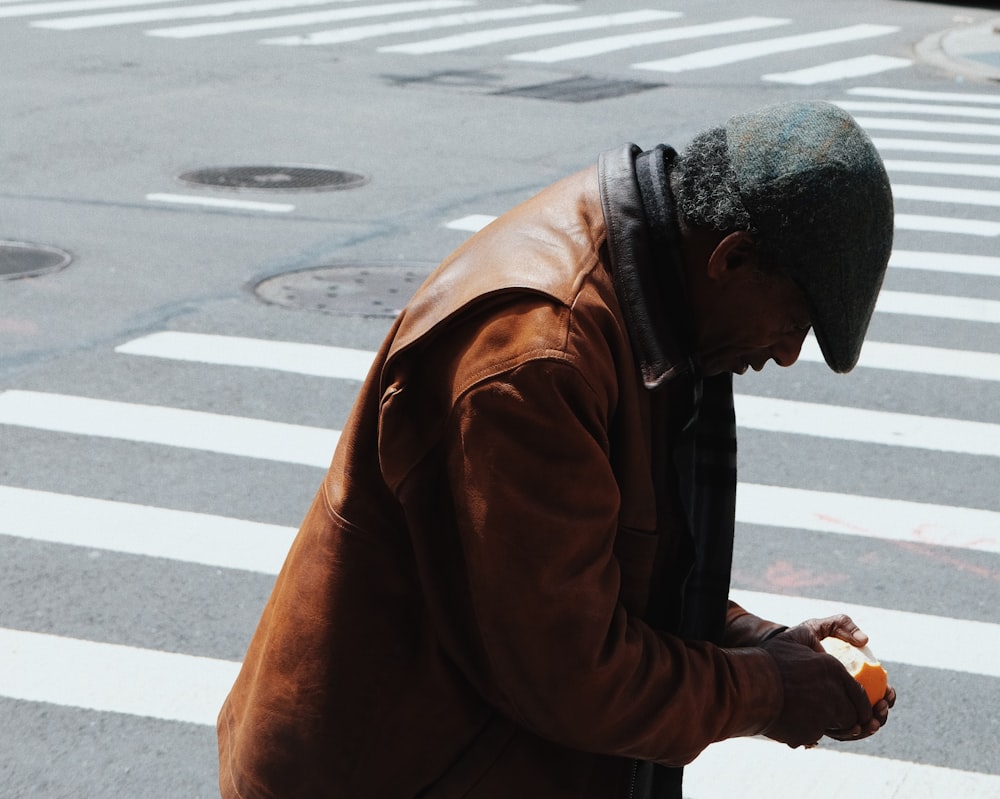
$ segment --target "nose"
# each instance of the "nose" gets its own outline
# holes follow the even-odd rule
[[[792,365],[798,360],[805,337],[808,333],[808,327],[791,331],[781,339],[771,348],[772,358],[778,366],[787,367]]]

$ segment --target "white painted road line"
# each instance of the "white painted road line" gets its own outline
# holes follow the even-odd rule
[[[65,545],[180,561],[222,568],[276,574],[296,532],[293,528],[225,517],[19,488],[0,486],[0,534]]]
[[[61,30],[74,30],[178,19],[231,16],[237,14],[306,6],[328,5],[349,0],[232,0],[231,2],[211,3],[161,8],[64,18],[35,22],[34,27]]]
[[[891,255],[889,266],[899,268],[907,268],[961,274],[987,275],[1000,277],[1000,257],[969,255],[957,253],[911,251],[907,250],[894,250]],[[444,224],[447,228],[474,232],[481,229],[498,217],[488,215],[470,215]],[[927,228],[917,226],[920,220],[940,220],[942,224],[951,222],[950,218],[907,215],[896,214],[896,226],[902,229],[910,229],[923,230]],[[986,221],[954,220],[957,224],[973,222],[981,227],[975,228],[982,231],[980,235],[1000,235],[1000,223]],[[913,228],[907,228],[906,220],[912,220]],[[900,226],[899,217],[903,216],[904,224]]]
[[[951,547],[1000,555],[1000,512],[874,497],[746,483],[738,485],[736,519],[740,523],[928,545]]]
[[[806,619],[846,613],[869,635],[872,649],[882,661],[1000,678],[1000,659],[995,656],[1000,650],[1000,625],[841,602],[733,589],[730,593],[731,598],[749,611],[763,618],[786,624],[795,624]],[[928,642],[947,642],[947,646],[928,646]]]
[[[905,138],[901,139],[897,138],[874,137],[873,142],[879,150],[898,150],[924,152],[931,152],[945,154],[1000,156],[1000,145],[987,144],[971,142],[959,142]]]
[[[934,186],[930,186],[892,183],[892,191],[894,199],[900,199],[929,202],[996,207],[1000,207],[1000,191],[973,189],[964,189]]]
[[[893,250],[889,263],[889,267],[934,271],[946,273],[978,275],[1000,277],[1000,257],[938,252],[926,252],[903,250]]]
[[[363,6],[250,19],[198,24],[154,29],[145,31],[146,35],[157,37],[184,39],[287,27],[317,24],[366,18],[470,6],[475,0],[417,0],[413,2],[390,3],[371,6]]]
[[[0,535],[52,543],[273,575],[278,572],[296,532],[294,528],[197,513],[10,487],[0,487]],[[979,509],[744,483],[738,487],[736,519],[739,523],[954,548],[1000,554],[1000,513]]]
[[[524,18],[577,11],[577,6],[546,4],[541,5],[456,13],[452,14],[341,28],[302,35],[271,38],[260,40],[265,44],[297,46],[302,45],[325,45],[337,43],[359,41],[364,39],[487,22]]]
[[[1000,119],[1000,109],[949,105],[942,105],[911,103],[874,102],[858,101],[834,101],[834,104],[849,112],[853,115],[860,112],[879,113],[897,113],[911,115],[927,115],[967,117],[983,119]]]
[[[949,349],[872,341],[865,341],[857,367],[990,381],[1000,381],[1000,354],[996,353]],[[822,363],[824,359],[815,338],[811,335],[805,339],[799,358],[803,361]]]
[[[949,135],[1000,136],[1000,125],[977,123],[946,122],[874,117],[855,117],[856,122],[863,128],[871,130],[889,130],[903,132],[940,134]]]
[[[222,702],[240,667],[235,662],[0,628],[0,695],[16,699],[212,726]],[[850,614],[871,637],[873,648],[887,664],[898,663],[1000,677],[1000,663],[994,654],[1000,650],[1000,628],[996,625],[830,601],[744,591],[732,591],[733,598],[758,615],[787,623],[844,612]],[[927,640],[948,641],[948,647],[927,647]]]
[[[146,196],[147,201],[164,203],[189,205],[237,210],[258,211],[278,213],[293,212],[295,208],[294,204],[251,201],[183,195],[153,193]]]
[[[963,235],[970,235],[994,237],[1000,235],[1000,222],[985,220],[896,213],[894,217],[894,225],[896,230],[911,230],[923,232],[933,232]]]
[[[372,364],[374,352],[331,346],[184,332],[164,331],[132,340],[115,348],[118,353],[222,365],[253,367],[330,378],[364,380]]]
[[[339,435],[338,431],[277,422],[171,408],[30,391],[9,390],[0,393],[0,423],[51,431],[163,445],[326,468],[330,463]]]
[[[799,85],[813,85],[819,83],[870,75],[910,66],[913,62],[909,59],[878,55],[868,55],[859,57],[832,62],[790,72],[763,74],[762,79],[766,81]]]
[[[632,64],[632,68],[676,73],[690,70],[721,66],[771,55],[882,36],[899,31],[898,26],[890,26],[862,24],[842,28],[721,47],[676,57]]]
[[[839,799],[854,794],[867,799],[941,799],[945,797],[967,799],[995,799],[1000,796],[1000,776],[907,762],[863,754],[865,742],[856,743],[853,749],[834,749],[821,742],[818,748],[793,750],[781,744],[759,738],[735,738],[709,746],[684,772],[685,795],[706,799],[713,797],[739,797],[743,799],[773,799],[777,796],[804,797],[811,799]]]
[[[788,19],[748,17],[719,22],[596,38],[509,56],[509,60],[544,63],[554,63],[566,60],[592,56],[650,44],[686,40],[701,37],[730,34],[763,29],[790,23]]]
[[[485,227],[498,217],[491,215],[475,214],[469,215],[448,222],[443,226],[450,229],[472,232],[476,232]]]
[[[204,334],[164,331],[127,342],[114,349],[117,353],[221,365],[266,369],[331,378],[364,380],[375,356],[375,352],[330,346]],[[994,353],[866,341],[858,365],[862,367],[991,381],[1000,381],[1000,354]],[[808,336],[804,343],[800,358],[805,361],[822,362],[823,358],[814,337]]]
[[[854,87],[847,90],[846,94],[861,96],[880,97],[904,100],[923,100],[945,102],[979,103],[1000,105],[1000,98],[996,94],[945,92],[937,92],[899,89],[880,87]]]
[[[736,398],[736,412],[738,427],[745,429],[892,446],[980,456],[1000,457],[1000,425],[988,423],[872,410],[738,394]]]
[[[42,2],[0,6],[0,18],[8,18],[104,9],[130,6],[164,4],[170,0],[57,0],[53,2]]]
[[[637,11],[582,17],[516,26],[497,28],[433,39],[388,46],[378,48],[379,52],[394,52],[410,54],[421,54],[449,52],[513,40],[578,31],[637,24],[651,20],[680,16],[679,12],[666,12],[641,10]]]
[[[221,704],[236,678],[240,664],[235,662],[0,628],[0,695],[15,699],[203,725],[214,725]]]
[[[1000,301],[965,297],[946,296],[942,295],[881,290],[876,303],[876,312],[900,314],[994,324],[1000,323]]]
[[[1000,164],[996,165],[977,163],[895,160],[897,159],[883,159],[886,169],[890,172],[902,172],[928,174],[942,174],[995,179],[1000,178]]]

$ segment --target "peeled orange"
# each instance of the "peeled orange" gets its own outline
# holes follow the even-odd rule
[[[887,673],[868,647],[856,647],[838,638],[828,637],[820,642],[826,652],[837,658],[847,670],[863,687],[870,702],[874,705],[885,696],[887,685]]]

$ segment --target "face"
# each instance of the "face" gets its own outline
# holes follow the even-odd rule
[[[791,366],[797,359],[811,324],[809,311],[802,291],[786,276],[762,271],[751,240],[743,234],[732,234],[721,242],[709,258],[708,274],[698,318],[698,347],[706,376],[727,372],[742,374],[751,368],[759,372],[771,359],[780,366]]]

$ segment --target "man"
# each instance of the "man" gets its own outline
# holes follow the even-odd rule
[[[680,769],[713,741],[759,733],[794,746],[814,744],[824,735],[850,740],[873,734],[886,720],[893,690],[872,709],[859,685],[816,642],[831,633],[858,644],[867,639],[847,617],[810,621],[790,629],[754,617],[728,600],[736,483],[731,374],[794,361],[811,326],[829,365],[839,373],[854,367],[889,257],[893,208],[888,179],[872,143],[845,112],[824,103],[795,103],[740,115],[694,141],[682,159],[665,146],[643,153],[631,145],[603,154],[597,166],[558,182],[475,235],[439,267],[408,304],[382,346],[341,437],[333,463],[294,543],[219,719],[220,785],[224,797],[559,799],[680,796]]]

